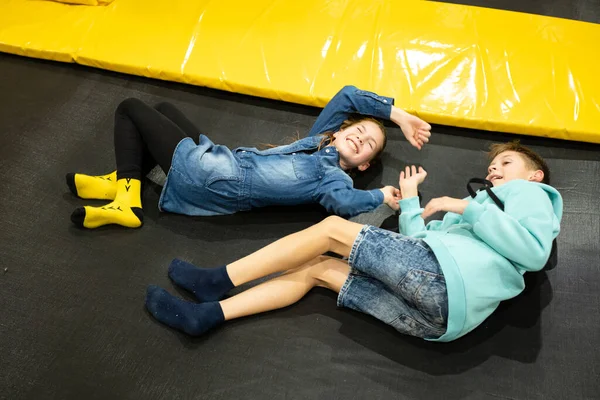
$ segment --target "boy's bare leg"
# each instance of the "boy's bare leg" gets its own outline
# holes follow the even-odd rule
[[[339,291],[348,275],[348,264],[343,260],[319,257],[326,252],[334,252],[345,257],[349,256],[353,244],[363,225],[350,222],[338,217],[328,217],[322,222],[302,231],[287,236],[229,265],[213,269],[197,268],[193,266],[173,263],[169,270],[169,275],[177,284],[193,292],[201,303],[192,303],[176,298],[163,289],[155,286],[147,287],[146,306],[152,315],[161,322],[195,336],[200,335],[220,324],[225,320],[284,307],[297,301],[309,290],[317,284]],[[290,271],[281,276],[222,302],[217,301],[232,287],[278,272]]]
[[[286,272],[282,275],[267,281],[220,302],[225,320],[229,320],[286,307],[298,301],[315,286],[325,287],[338,293],[349,275],[349,267],[346,261],[336,258],[320,256],[297,268]]]
[[[349,267],[346,261],[335,258],[320,256],[303,265],[226,300],[200,303],[187,302],[170,294],[164,289],[154,286],[149,286],[147,291],[146,306],[150,313],[159,321],[173,328],[184,331],[190,335],[198,336],[228,320],[285,307],[296,302],[315,286],[321,286],[339,292],[349,274]]]
[[[232,283],[236,286],[268,275],[277,272],[294,269],[306,263],[327,252],[332,252],[348,258],[354,242],[363,225],[348,221],[338,217],[329,217],[319,223],[302,231],[287,236],[237,261],[227,265],[226,269]]]

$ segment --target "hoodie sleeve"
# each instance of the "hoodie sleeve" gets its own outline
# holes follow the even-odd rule
[[[527,271],[536,271],[543,268],[550,254],[553,240],[559,228],[555,225],[556,217],[552,203],[548,195],[541,187],[530,184],[525,184],[510,192],[506,198],[503,211],[493,204],[482,204],[472,201],[466,208],[463,214],[464,220],[472,225],[475,233],[488,245],[504,257],[517,264]]]
[[[407,236],[412,236],[418,233],[426,230],[425,224],[423,219],[421,216],[423,209],[420,205],[419,198],[415,196],[409,198],[403,199],[399,201],[401,212],[399,219],[399,225],[400,233]]]
[[[399,204],[402,211],[399,218],[400,233],[409,236],[414,236],[421,232],[428,231],[436,231],[444,229],[444,227],[454,224],[461,218],[460,215],[453,213],[446,213],[443,220],[435,220],[431,221],[426,225],[421,215],[424,210],[420,205],[419,198],[415,196],[410,198],[400,200]]]
[[[371,116],[376,118],[389,120],[392,108],[394,104],[394,99],[389,97],[380,96],[372,92],[361,90],[354,86],[345,86],[331,99],[322,111],[309,132],[309,136],[313,136],[319,134],[330,131],[337,131],[343,122],[352,114],[358,114]]]

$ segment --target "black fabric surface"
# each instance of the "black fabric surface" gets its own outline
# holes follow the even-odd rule
[[[555,186],[564,195],[565,211],[559,243],[559,266],[551,272],[528,276],[528,288],[523,295],[503,305],[492,318],[467,337],[450,344],[435,344],[403,336],[368,316],[335,308],[335,294],[322,289],[314,290],[294,307],[233,322],[200,339],[190,339],[155,322],[143,308],[145,286],[154,282],[177,294],[168,279],[166,267],[177,256],[202,266],[217,266],[237,259],[281,237],[311,225],[326,216],[319,207],[271,208],[224,217],[198,218],[161,214],[157,210],[159,187],[148,183],[144,190],[145,226],[139,230],[107,227],[92,231],[76,229],[68,219],[73,209],[89,202],[72,197],[64,181],[65,172],[106,173],[114,168],[112,125],[114,109],[123,98],[138,97],[152,104],[165,100],[174,103],[215,142],[232,146],[283,142],[284,138],[306,133],[318,114],[316,109],[43,61],[0,55],[0,398],[5,399],[396,399],[564,399],[597,398],[599,392],[600,284],[600,146],[532,138],[521,139],[548,159]],[[510,140],[516,136],[435,126],[432,142],[419,153],[402,138],[399,130],[392,128],[382,167],[358,183],[369,188],[396,182],[399,170],[407,163],[420,163],[430,172],[422,189],[424,201],[441,195],[467,197],[466,180],[485,173],[487,163],[483,152],[492,141]]]
[[[441,0],[441,2],[452,3],[498,9],[535,14],[594,23],[600,23],[600,2],[596,0],[496,0]]]

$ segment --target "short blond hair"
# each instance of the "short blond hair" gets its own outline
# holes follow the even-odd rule
[[[500,154],[507,151],[513,151],[519,153],[525,161],[528,167],[534,170],[542,170],[544,177],[541,183],[550,184],[550,171],[548,166],[544,159],[538,154],[532,150],[520,144],[521,143],[517,140],[506,143],[496,143],[491,145],[489,149],[488,155],[490,162]]]

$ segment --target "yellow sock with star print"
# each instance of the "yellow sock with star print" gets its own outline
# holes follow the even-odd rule
[[[117,186],[116,195],[114,201],[102,207],[95,207],[87,206],[76,209],[71,216],[72,222],[76,225],[84,228],[93,229],[104,225],[115,224],[131,228],[137,228],[142,226],[143,222],[143,213],[141,205],[141,182],[139,179],[127,178],[117,180]]]
[[[70,173],[66,174],[66,182],[71,192],[80,198],[87,199],[114,200],[117,192],[117,175],[115,170],[109,174],[105,175],[97,176],[88,175],[76,173]]]

